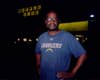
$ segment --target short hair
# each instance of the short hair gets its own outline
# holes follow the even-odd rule
[[[47,12],[45,19],[47,19],[49,13],[53,13],[56,14],[56,17],[58,21],[58,23],[60,23],[60,19],[58,15],[57,11],[51,10]]]
[[[59,19],[58,16],[57,12],[53,10],[52,10],[48,12],[47,11],[46,18],[47,18],[49,13],[53,13],[56,14],[57,19]]]

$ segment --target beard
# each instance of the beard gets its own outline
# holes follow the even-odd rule
[[[54,24],[52,25],[48,24],[50,25],[47,25],[48,30],[51,31],[57,31],[58,29],[58,25]]]
[[[48,28],[49,31],[57,31],[58,29],[58,27],[57,27],[53,29]]]

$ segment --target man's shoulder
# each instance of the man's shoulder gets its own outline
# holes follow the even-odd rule
[[[47,34],[47,32],[43,32],[39,37],[40,38],[42,38],[46,36]]]
[[[65,31],[63,31],[63,33],[66,37],[71,36],[73,36],[71,32]]]

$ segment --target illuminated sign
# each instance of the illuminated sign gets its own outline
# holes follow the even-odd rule
[[[80,21],[76,22],[64,23],[59,24],[59,29],[67,31],[87,31],[88,29],[88,21]]]
[[[41,9],[41,5],[40,4],[32,6],[19,9],[18,9],[17,13],[20,14],[25,17],[28,16],[32,16],[39,15]]]

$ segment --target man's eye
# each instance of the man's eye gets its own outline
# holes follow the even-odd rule
[[[47,21],[56,21],[56,19],[54,18],[48,18]]]
[[[46,20],[50,21],[53,19],[49,18]]]

